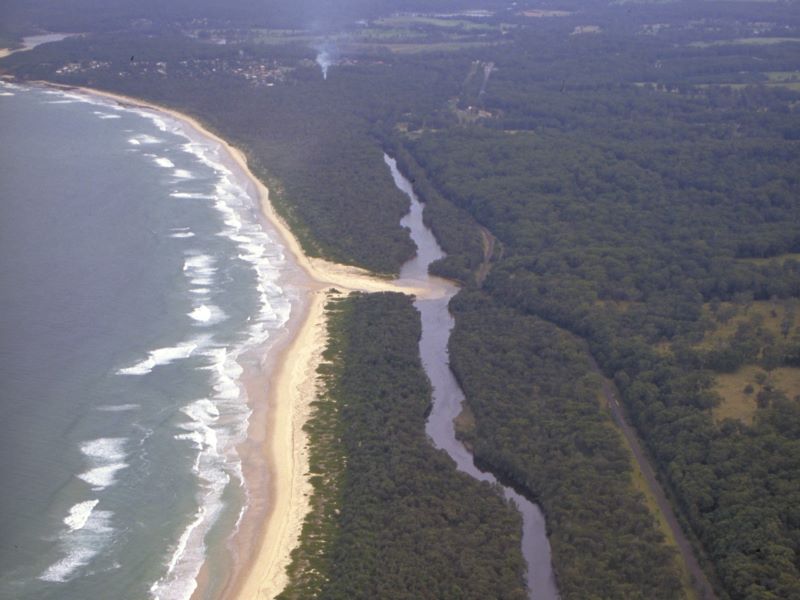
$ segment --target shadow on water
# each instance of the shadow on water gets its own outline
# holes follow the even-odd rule
[[[492,473],[480,469],[475,465],[473,456],[455,436],[454,419],[461,412],[464,396],[449,366],[448,341],[455,322],[448,310],[449,301],[458,291],[458,287],[450,282],[428,275],[428,268],[431,263],[445,255],[432,233],[422,222],[423,205],[418,201],[411,184],[399,171],[393,158],[383,155],[398,188],[410,197],[411,205],[410,213],[400,221],[408,230],[418,249],[416,257],[405,264],[401,271],[400,280],[421,282],[424,286],[439,291],[433,299],[416,299],[415,306],[421,314],[422,328],[420,350],[423,366],[433,386],[433,404],[426,426],[426,431],[436,447],[445,450],[456,463],[458,469],[481,481],[500,484]],[[539,507],[509,487],[501,485],[505,497],[515,503],[523,518],[522,552],[527,564],[527,584],[530,598],[537,600],[555,600],[559,598],[552,569],[549,542],[547,538],[544,517]]]

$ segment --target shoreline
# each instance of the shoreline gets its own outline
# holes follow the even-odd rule
[[[421,297],[437,297],[442,291],[427,289],[412,281],[394,282],[380,278],[363,269],[307,256],[296,238],[270,202],[268,189],[250,170],[243,152],[203,126],[197,119],[176,110],[130,96],[84,87],[38,81],[29,83],[111,100],[127,108],[148,110],[170,117],[201,137],[219,144],[254,188],[262,215],[299,268],[290,281],[300,296],[285,335],[269,348],[269,355],[247,357],[258,363],[248,367],[241,383],[246,387],[252,412],[247,438],[237,449],[240,453],[248,498],[240,525],[226,542],[231,556],[231,568],[221,587],[220,597],[242,599],[271,598],[281,592],[288,580],[286,572],[292,551],[297,545],[304,520],[309,508],[310,492],[305,426],[316,394],[317,378],[316,374],[327,340],[326,302],[333,290],[371,292],[393,291]],[[199,584],[191,598],[199,598],[209,577],[207,559],[196,579]]]

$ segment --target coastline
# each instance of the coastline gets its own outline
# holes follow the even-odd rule
[[[270,202],[268,189],[249,169],[243,152],[207,129],[195,118],[175,110],[136,98],[86,87],[70,86],[41,81],[32,83],[114,101],[127,108],[148,110],[168,116],[199,136],[219,144],[256,190],[263,216],[300,269],[290,282],[299,291],[299,314],[292,316],[285,338],[272,347],[268,356],[253,357],[258,364],[247,368],[243,379],[252,411],[247,440],[239,447],[249,499],[239,528],[229,539],[232,567],[222,586],[221,597],[245,599],[273,597],[285,588],[292,550],[297,546],[304,519],[309,509],[310,487],[307,476],[308,460],[304,427],[316,394],[317,371],[327,339],[326,301],[334,290],[370,292],[393,291],[423,297],[438,296],[442,291],[423,288],[410,281],[396,283],[373,275],[366,270],[307,256],[296,238]],[[198,586],[192,598],[201,597],[208,577],[208,568],[205,564],[197,578]]]

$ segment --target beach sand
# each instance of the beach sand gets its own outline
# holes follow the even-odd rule
[[[303,428],[309,416],[317,390],[317,371],[327,340],[326,302],[335,288],[341,292],[361,291],[366,292],[394,291],[424,297],[438,295],[439,291],[417,287],[411,282],[393,282],[377,277],[362,269],[307,256],[298,241],[270,203],[268,189],[248,168],[245,154],[205,128],[196,119],[171,109],[130,97],[88,88],[79,88],[39,82],[49,86],[112,100],[126,106],[163,113],[180,122],[193,133],[219,143],[257,190],[263,214],[302,271],[291,282],[303,295],[298,312],[291,320],[286,338],[270,349],[270,357],[263,357],[258,368],[246,370],[244,381],[253,410],[247,441],[239,448],[250,501],[238,531],[232,538],[233,568],[222,588],[222,597],[248,600],[274,597],[286,586],[291,551],[297,546],[303,522],[309,508],[310,491],[306,434]],[[199,577],[196,597],[201,596],[209,570],[204,568]]]

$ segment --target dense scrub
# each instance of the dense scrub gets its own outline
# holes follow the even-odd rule
[[[292,581],[280,598],[475,598],[526,599],[523,577],[524,565],[520,551],[521,524],[519,515],[489,484],[480,483],[459,472],[446,454],[433,448],[423,432],[432,394],[418,355],[420,320],[409,298],[398,294],[379,294],[367,296],[358,295],[329,304],[330,340],[322,372],[325,392],[315,404],[315,413],[308,426],[311,444],[312,506],[290,572]]]

